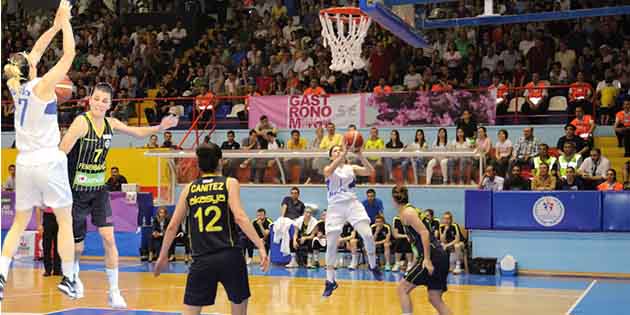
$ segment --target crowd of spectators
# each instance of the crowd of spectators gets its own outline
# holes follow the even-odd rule
[[[506,99],[523,94],[528,99],[522,110],[535,114],[546,113],[550,96],[562,95],[568,97],[570,114],[578,104],[589,113],[596,107],[604,123],[611,123],[617,108],[628,95],[630,84],[630,21],[627,15],[533,23],[424,31],[432,47],[427,49],[414,49],[374,23],[363,45],[363,57],[368,60],[368,67],[345,75],[329,71],[330,51],[323,47],[318,12],[323,6],[356,5],[355,1],[324,1],[296,0],[297,16],[291,16],[281,1],[252,1],[247,8],[244,1],[221,1],[217,18],[200,27],[176,5],[161,1],[140,1],[138,7],[109,7],[96,0],[84,0],[85,5],[75,8],[73,22],[77,45],[77,57],[69,76],[76,85],[75,98],[83,98],[95,81],[106,81],[114,86],[118,98],[146,97],[153,91],[160,97],[192,96],[209,94],[235,96],[281,94],[370,92],[375,89],[430,90],[434,88],[497,88],[498,95]],[[18,8],[17,14],[3,16],[2,61],[6,61],[9,53],[28,50],[50,23],[52,14],[41,11],[27,12]],[[584,7],[583,1],[498,1],[498,11],[508,14]],[[176,23],[156,25],[134,25],[121,14],[135,10],[141,12],[153,10],[180,16]],[[439,15],[462,17],[477,14],[481,7],[455,4],[428,7]],[[58,37],[39,63],[39,73],[43,73],[53,65],[61,54],[61,41]],[[111,110],[120,119],[141,115],[132,101],[120,101]],[[146,114],[149,122],[156,122],[175,102],[163,101]],[[194,13],[201,15],[210,11],[207,1],[179,1],[179,5],[202,7]],[[62,123],[68,123],[80,108],[65,106],[60,108]],[[12,121],[12,103],[3,104],[3,119]],[[545,89],[538,85],[572,85],[572,89]],[[183,103],[188,116],[193,110],[192,102]],[[506,113],[508,101],[498,107],[498,114]],[[500,87],[530,87],[524,91],[505,89]],[[3,100],[10,100],[3,85]]]

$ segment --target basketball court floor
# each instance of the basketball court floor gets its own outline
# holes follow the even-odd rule
[[[187,267],[183,262],[171,263],[168,271],[157,279],[151,274],[153,264],[127,261],[120,265],[120,286],[129,306],[129,310],[114,310],[108,308],[106,291],[107,285],[102,261],[85,261],[82,265],[82,277],[86,291],[86,298],[71,301],[56,290],[59,277],[42,278],[43,268],[39,262],[18,260],[12,269],[2,308],[2,314],[16,315],[37,314],[79,315],[96,314],[121,315],[178,314],[181,310]],[[574,314],[598,314],[615,315],[630,314],[630,280],[601,279],[562,277],[533,277],[529,276],[507,277],[471,275],[450,275],[449,280],[449,289],[444,298],[455,314],[514,315]],[[262,274],[258,266],[249,266],[251,294],[249,314],[315,314],[338,315],[365,314],[400,314],[395,283],[402,277],[401,273],[385,273],[385,282],[373,281],[366,270],[349,271],[345,269],[338,270],[339,287],[329,299],[321,298],[325,275],[325,270],[287,269],[275,266],[266,274]],[[413,292],[415,314],[435,314],[427,300],[426,289],[420,288]],[[229,304],[224,292],[220,288],[215,306],[204,308],[204,314],[229,314]]]

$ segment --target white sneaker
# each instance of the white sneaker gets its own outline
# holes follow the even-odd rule
[[[392,269],[392,272],[398,272],[400,269],[400,263],[395,263]]]
[[[350,264],[348,267],[349,270],[355,270],[357,267],[357,265],[355,264]]]
[[[112,308],[125,309],[127,308],[127,305],[124,299],[120,293],[120,290],[116,289],[117,290],[110,291],[108,300],[109,304]]]
[[[339,257],[337,260],[336,264],[336,268],[345,268],[344,263],[343,257]]]
[[[84,297],[84,286],[78,275],[78,273],[75,277],[74,282],[75,280],[75,285],[76,299],[79,299]]]
[[[298,268],[299,266],[295,259],[291,259],[290,263],[285,266],[285,267],[290,268]]]
[[[460,264],[461,263],[457,263],[455,269],[453,270],[453,274],[461,274],[463,271]]]
[[[250,257],[246,257],[246,264],[248,265],[252,264],[252,258]]]

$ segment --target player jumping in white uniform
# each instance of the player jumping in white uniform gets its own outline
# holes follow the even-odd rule
[[[346,164],[347,147],[333,146],[328,153],[333,162],[324,168],[324,174],[326,178],[328,204],[325,227],[327,240],[326,259],[327,267],[325,289],[323,295],[325,297],[330,296],[338,286],[335,280],[335,265],[337,253],[337,244],[343,227],[346,222],[350,223],[363,239],[368,255],[369,267],[376,279],[382,280],[382,274],[376,263],[375,246],[370,225],[370,220],[364,207],[357,197],[355,190],[356,181],[355,176],[370,176],[375,170],[362,154],[360,149],[356,151],[356,155],[364,166]]]
[[[58,249],[62,263],[63,278],[58,288],[73,299],[76,293],[73,278],[74,248],[71,211],[72,199],[68,176],[66,155],[59,150],[60,133],[57,121],[57,101],[55,91],[56,86],[65,76],[72,64],[75,54],[75,45],[70,18],[71,4],[66,0],[61,0],[53,24],[37,41],[30,53],[21,52],[13,55],[4,69],[10,91],[15,104],[15,120],[16,146],[19,152],[16,161],[16,211],[14,221],[6,237],[0,260],[0,299],[3,298],[4,288],[12,258],[16,251],[19,239],[31,218],[33,208],[45,206],[53,208],[59,227],[58,238]],[[54,67],[42,77],[37,77],[37,64],[51,41],[61,29],[63,36],[63,55]]]

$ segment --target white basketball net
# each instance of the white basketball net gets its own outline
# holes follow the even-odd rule
[[[332,62],[329,68],[334,71],[340,71],[346,74],[356,69],[361,69],[365,67],[366,63],[361,56],[361,48],[371,23],[369,16],[363,15],[358,16],[349,14],[330,14],[323,11],[319,16],[322,27],[322,34],[324,47],[330,46],[332,57]]]

